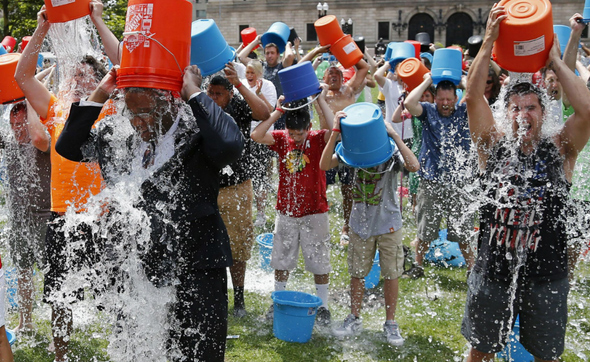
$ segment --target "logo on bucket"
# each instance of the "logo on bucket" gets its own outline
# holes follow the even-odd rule
[[[315,313],[315,309],[314,307],[310,307],[309,309],[308,307],[308,311],[307,315],[310,316],[314,315]]]
[[[51,0],[51,3],[53,7],[56,7],[65,5],[70,4],[75,2],[75,0]]]
[[[151,32],[153,13],[153,4],[138,4],[129,6],[127,13],[127,16],[125,28],[125,33],[136,32],[139,34],[134,34],[126,35],[125,40],[125,45],[129,52],[132,52],[143,43],[143,47],[150,47],[150,42],[148,36],[152,35]]]

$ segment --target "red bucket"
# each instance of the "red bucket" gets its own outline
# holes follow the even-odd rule
[[[46,8],[48,21],[52,23],[63,23],[83,17],[90,14],[90,10],[89,5],[91,0],[44,0]]]
[[[184,70],[190,63],[192,4],[185,0],[130,0],[128,4],[124,43],[120,68],[117,75],[117,88],[123,88],[136,87],[162,89],[180,92],[182,85],[182,78]]]
[[[257,36],[257,34],[256,29],[252,27],[244,28],[241,32],[242,42],[244,46],[245,47],[255,40]],[[253,50],[260,48],[258,44]]]
[[[10,36],[5,36],[1,43],[4,47],[7,53],[11,53],[14,49],[16,45],[16,40],[14,37]]]
[[[409,43],[413,45],[415,49],[415,58],[420,59],[420,55],[421,43],[417,41],[413,40],[406,40],[405,42]]]
[[[24,95],[17,83],[14,77],[17,64],[21,56],[21,53],[10,53],[8,54],[0,55],[0,79],[3,79],[0,83],[0,104],[6,104],[24,100]]]
[[[22,53],[31,39],[33,37],[29,36],[24,36],[26,37],[23,37],[20,45],[21,47],[21,51]]]

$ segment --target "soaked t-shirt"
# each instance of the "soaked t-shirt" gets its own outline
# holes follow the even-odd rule
[[[355,168],[355,182],[353,188],[353,206],[350,218],[350,228],[363,239],[367,239],[372,236],[376,236],[394,232],[402,228],[402,217],[397,194],[397,181],[399,173],[403,166],[403,160],[400,153],[397,149],[392,158],[388,161],[380,165],[366,169]]]
[[[326,180],[325,171],[320,169],[319,162],[326,143],[324,138],[326,130],[309,131],[307,138],[302,145],[296,145],[295,141],[288,136],[288,130],[271,131],[275,143],[270,149],[278,153],[279,165],[279,184],[276,209],[282,214],[292,217],[298,217],[327,212],[329,209],[326,194]]]
[[[543,139],[532,154],[526,155],[514,146],[514,142],[504,139],[496,145],[487,163],[486,169],[481,179],[483,204],[480,210],[480,230],[478,244],[479,253],[474,269],[493,278],[509,280],[517,269],[522,277],[550,280],[565,278],[568,274],[566,233],[566,206],[570,185],[565,178],[563,167],[563,159],[554,143],[549,139]]]
[[[227,166],[220,171],[220,187],[226,187],[240,184],[251,178],[251,172],[252,162],[249,144],[250,142],[250,133],[252,118],[252,113],[250,108],[245,100],[234,96],[231,99],[228,105],[224,110],[227,113],[234,119],[240,129],[245,141],[244,149],[241,156],[238,160]]]

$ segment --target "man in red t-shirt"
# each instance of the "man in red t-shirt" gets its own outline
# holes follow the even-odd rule
[[[278,211],[276,220],[271,265],[275,270],[275,291],[285,290],[290,270],[294,269],[297,263],[300,244],[304,258],[306,270],[314,274],[317,295],[322,299],[323,304],[318,308],[317,321],[321,324],[327,325],[330,321],[330,313],[328,309],[328,294],[329,274],[331,270],[330,261],[328,206],[326,194],[325,172],[319,168],[319,162],[323,150],[331,133],[333,116],[327,117],[320,131],[311,130],[310,114],[307,107],[286,112],[286,129],[273,131],[268,130],[285,112],[281,107],[284,97],[280,96],[276,109],[267,120],[259,124],[250,135],[255,142],[265,144],[279,155],[279,183],[276,209]],[[332,114],[326,102],[325,90],[319,98],[319,105],[326,114]],[[273,318],[272,306],[266,318]]]

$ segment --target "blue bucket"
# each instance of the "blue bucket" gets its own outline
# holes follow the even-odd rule
[[[456,85],[460,84],[462,73],[462,54],[460,50],[445,48],[443,49],[437,49],[434,53],[431,70],[433,83],[435,85],[442,81],[447,80],[452,82]]]
[[[571,28],[569,26],[561,25],[554,25],[553,27],[555,35],[556,33],[558,38],[558,39],[562,56],[565,52],[565,49],[569,40],[571,32]]]
[[[18,308],[18,296],[17,292],[18,284],[18,275],[17,271],[15,267],[5,268],[5,273],[6,293],[8,304],[11,308]]]
[[[267,44],[272,43],[276,44],[279,50],[279,53],[283,53],[285,49],[287,43],[291,32],[289,26],[282,22],[274,22],[269,28],[261,37],[261,42],[264,48]]]
[[[368,275],[364,278],[365,284],[365,288],[368,289],[374,288],[379,282],[380,278],[381,270],[379,262],[379,250],[377,250],[373,261],[373,265],[371,270]]]
[[[191,51],[190,64],[199,66],[202,76],[207,76],[222,70],[228,62],[234,60],[236,52],[234,48],[229,46],[221,33],[214,20],[210,19],[200,19],[192,22],[191,33]]]
[[[463,256],[458,243],[447,240],[447,229],[439,230],[439,238],[431,242],[429,249],[424,256],[425,260],[440,266],[447,267],[462,267],[466,266],[466,262]]]
[[[584,6],[583,14],[582,14],[584,19],[590,19],[590,0],[586,0]]]
[[[0,44],[0,55],[7,54],[7,52],[2,44]]]
[[[343,111],[348,115],[340,120],[342,142],[337,145],[336,152],[344,163],[352,167],[359,168],[366,168],[379,165],[389,160],[396,149],[395,143],[388,135],[383,120],[383,116],[379,106],[366,102],[359,102],[346,107]]]
[[[495,357],[504,359],[505,361],[518,362],[534,362],[534,358],[524,347],[519,341],[520,337],[519,330],[520,330],[519,323],[519,317],[517,316],[514,326],[513,330],[510,335],[510,338],[506,346],[502,351],[497,353]]]
[[[11,346],[15,343],[16,339],[16,335],[13,331],[8,329],[5,326],[5,329],[8,341]]]
[[[303,99],[321,92],[321,88],[315,72],[310,61],[306,61],[296,65],[280,70],[278,74],[282,87],[285,98],[284,103],[288,103],[297,100]]]
[[[318,297],[307,293],[292,291],[276,291],[271,294],[274,305],[273,332],[276,338],[289,342],[305,343],[309,341],[311,337],[316,315],[317,309],[322,304],[322,300]]]
[[[273,271],[273,269],[270,265],[273,243],[273,233],[265,233],[257,236],[256,240],[259,246],[259,250],[261,262],[261,269],[267,272]]]
[[[390,42],[386,50],[385,57],[384,56],[385,61],[389,61],[392,69],[399,63],[408,58],[415,57],[416,52],[413,44],[406,42]]]

